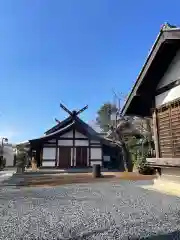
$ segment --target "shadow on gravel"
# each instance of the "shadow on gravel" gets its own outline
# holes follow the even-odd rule
[[[174,231],[174,232],[166,234],[165,234],[154,236],[149,237],[145,238],[141,238],[141,239],[148,240],[176,240],[180,239],[180,231]]]
[[[179,240],[180,238],[180,232],[178,231],[173,231],[175,232],[165,234],[157,235],[156,236],[144,237],[140,238],[142,237],[135,238],[137,237],[133,238],[129,237],[122,238],[120,239],[128,240],[126,239],[139,240]],[[90,236],[94,234],[98,234],[102,233],[108,229],[102,229],[100,230],[95,230],[95,231],[84,234],[81,236],[77,236],[76,238],[76,236],[68,238],[68,240],[84,240],[88,238],[88,240]],[[56,240],[60,240],[60,239],[61,238],[56,238],[58,239]],[[61,240],[64,240],[66,239],[62,239],[62,237]]]

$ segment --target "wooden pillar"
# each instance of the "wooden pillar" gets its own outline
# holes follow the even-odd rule
[[[73,153],[72,160],[73,164],[72,164],[74,168],[76,164],[75,163],[75,156],[76,152],[75,147],[75,130],[76,132],[75,127],[73,127],[73,148],[72,155]]]
[[[42,162],[43,154],[43,147],[41,147],[40,154],[40,168],[42,166]]]
[[[91,164],[90,159],[91,161],[91,139],[88,139],[89,148],[88,153],[88,159],[89,157],[88,162],[88,167],[92,166],[89,164]]]
[[[158,133],[157,120],[157,110],[155,109],[154,108],[152,116],[153,120],[153,128],[154,140],[155,148],[156,158],[159,158],[160,156],[159,141]]]
[[[56,147],[55,160],[55,167],[57,167],[58,157],[58,139],[56,139]]]

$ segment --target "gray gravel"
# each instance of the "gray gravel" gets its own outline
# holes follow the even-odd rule
[[[121,181],[121,184],[102,183],[90,184],[68,185],[62,187],[48,188],[17,188],[9,187],[0,189],[0,239],[4,240],[9,239],[72,239],[76,240],[87,239],[137,239],[158,234],[158,239],[180,239],[177,231],[173,236],[160,236],[159,234],[166,234],[180,229],[180,200],[179,198],[146,190],[139,187],[138,184],[128,181]],[[148,238],[152,240],[157,238]]]

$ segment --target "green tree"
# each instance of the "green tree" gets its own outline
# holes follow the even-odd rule
[[[123,157],[124,163],[125,168],[130,172],[133,170],[134,160],[136,159],[132,159],[132,151],[135,149],[132,149],[137,140],[136,137],[141,138],[144,142],[144,139],[147,139],[150,143],[152,138],[151,131],[151,122],[147,119],[140,119],[136,117],[124,116],[124,117],[119,114],[117,117],[117,124],[114,124],[114,119],[113,121],[111,117],[113,113],[116,114],[118,113],[118,110],[115,105],[108,102],[101,106],[98,112],[97,111],[98,117],[97,115],[96,121],[97,125],[99,125],[103,132],[107,133],[110,129],[111,130],[107,136],[107,138],[112,139],[112,141],[116,143],[122,150]],[[140,152],[144,152],[143,151],[142,143],[139,148]]]
[[[97,117],[96,120],[97,126],[98,124],[103,132],[108,132],[110,128],[110,124],[111,125],[113,124],[113,120],[112,122],[111,117],[113,113],[116,114],[117,110],[116,106],[115,105],[108,102],[106,103],[104,103],[100,108],[97,113]]]
[[[16,159],[17,173],[21,173],[24,172],[26,163],[27,161],[28,153],[26,149],[25,150],[24,146],[20,145],[18,146],[17,147],[17,154]]]

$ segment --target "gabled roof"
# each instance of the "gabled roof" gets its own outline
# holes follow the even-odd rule
[[[130,93],[126,102],[122,109],[122,115],[150,116],[151,114],[152,102],[154,98],[157,85],[167,69],[177,52],[180,48],[180,28],[175,27],[168,24],[165,24],[161,29],[154,44],[140,73]]]
[[[72,122],[72,123],[62,128],[58,129],[58,130],[47,135],[43,136],[42,137],[30,140],[29,141],[29,142],[42,141],[46,141],[52,138],[52,137],[56,137],[56,136],[64,133],[69,130],[74,126],[75,122]]]
[[[73,122],[73,120],[72,116],[67,117],[65,120],[64,120],[56,125],[45,132],[46,135],[50,134],[60,129],[61,128],[62,128],[67,125]]]
[[[77,116],[73,118],[72,117],[72,121],[67,121],[67,119],[66,119],[57,126],[56,127],[57,130],[55,131],[50,131],[52,132],[42,137],[35,139],[30,140],[28,141],[32,143],[35,142],[42,141],[46,141],[50,139],[52,139],[52,137],[57,137],[55,136],[63,134],[68,131],[69,131],[74,128],[73,127],[86,136],[93,139],[99,139],[99,140],[103,139],[95,130],[79,118]]]
[[[89,135],[92,136],[96,136],[100,137],[99,133],[95,131],[92,127],[83,121],[78,117],[76,115],[75,120],[76,122],[85,129],[86,129]]]

